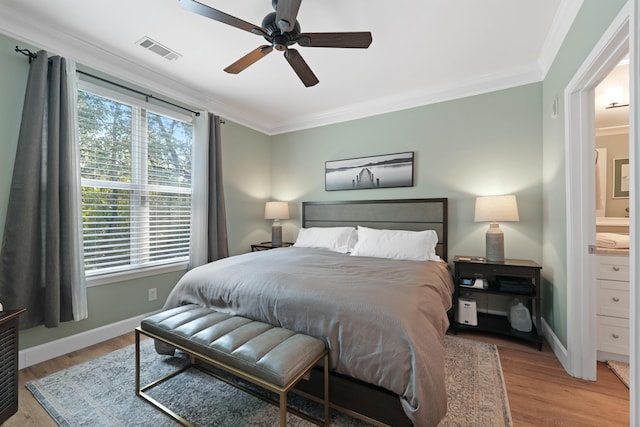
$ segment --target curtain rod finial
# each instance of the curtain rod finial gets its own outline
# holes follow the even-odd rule
[[[33,59],[37,58],[37,54],[32,52],[28,49],[22,49],[18,47],[20,46],[15,46],[15,51],[23,54],[24,55],[29,57],[29,63],[31,63]]]

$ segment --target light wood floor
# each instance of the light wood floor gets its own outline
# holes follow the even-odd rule
[[[597,382],[576,379],[568,375],[545,341],[541,353],[534,347],[516,341],[470,332],[460,332],[458,336],[495,343],[498,348],[510,405],[514,426],[549,426],[586,427],[629,426],[629,393],[626,387],[604,363],[597,363]]]
[[[490,342],[498,345],[514,426],[566,426],[571,427],[590,426],[627,426],[629,422],[629,396],[627,388],[604,364],[598,364],[598,381],[592,382],[576,379],[569,376],[546,344],[542,352],[538,352],[535,348],[518,342],[495,337],[465,332],[458,335],[467,338]],[[131,333],[79,351],[24,369],[20,373],[19,411],[3,425],[11,427],[37,426],[38,427],[57,426],[24,386],[25,382],[48,375],[54,372],[97,357],[133,343],[135,338]]]

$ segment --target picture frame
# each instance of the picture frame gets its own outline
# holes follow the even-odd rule
[[[371,156],[338,160],[325,161],[325,191],[386,188],[405,187],[413,187],[413,180],[414,151]]]
[[[618,158],[614,160],[614,167],[613,180],[614,184],[613,193],[613,198],[629,198],[630,175],[629,174],[629,158]]]

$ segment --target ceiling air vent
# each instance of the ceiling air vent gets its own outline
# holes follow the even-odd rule
[[[174,61],[181,57],[180,54],[147,37],[142,38],[135,43],[161,56],[170,61]]]

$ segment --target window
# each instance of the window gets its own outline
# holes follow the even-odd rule
[[[139,102],[131,102],[123,95],[104,96],[104,90],[85,90],[89,85],[82,85],[78,93],[78,113],[81,172],[83,229],[85,268],[87,277],[123,272],[188,261],[189,251],[191,189],[192,125],[186,121],[155,112],[159,108]]]

